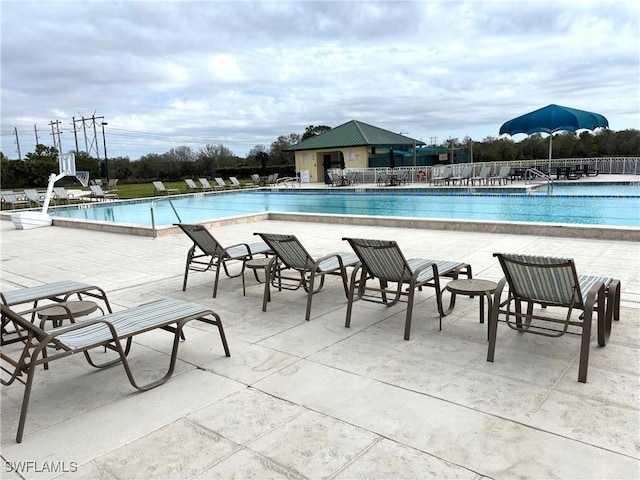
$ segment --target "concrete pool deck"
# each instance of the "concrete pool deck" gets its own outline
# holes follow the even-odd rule
[[[187,290],[181,290],[184,261],[191,242],[180,231],[156,238],[56,227],[17,231],[10,222],[0,222],[2,257],[1,291],[70,279],[102,286],[115,311],[164,297],[205,304],[221,315],[232,354],[226,359],[216,332],[195,322],[188,326],[173,379],[156,389],[139,394],[130,386],[120,366],[97,372],[79,356],[58,361],[36,375],[23,444],[14,442],[23,389],[20,384],[1,388],[3,478],[198,478],[334,478],[338,479],[407,478],[549,478],[638,479],[640,472],[640,248],[637,242],[493,233],[268,220],[223,225],[211,230],[223,244],[255,241],[254,232],[292,233],[315,255],[349,249],[342,237],[349,236],[397,240],[407,257],[433,257],[470,262],[475,277],[497,281],[502,273],[492,253],[512,251],[574,257],[580,272],[615,276],[622,281],[621,321],[613,326],[610,343],[603,349],[592,339],[588,383],[577,382],[578,337],[551,339],[517,334],[500,324],[495,363],[487,363],[486,325],[478,323],[478,299],[460,297],[440,332],[432,288],[418,293],[410,342],[403,339],[405,304],[388,308],[364,302],[355,303],[350,330],[344,327],[346,304],[340,281],[332,276],[315,298],[310,322],[304,320],[306,297],[301,291],[274,291],[266,312],[261,311],[263,286],[246,273],[247,293],[243,298],[240,279],[221,278],[217,299],[211,299],[213,273],[191,273]],[[137,338],[130,356],[135,373],[147,379],[164,371],[172,338],[165,332],[150,332]]]

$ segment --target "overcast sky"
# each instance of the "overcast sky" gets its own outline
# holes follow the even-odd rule
[[[602,113],[609,121],[611,130],[640,129],[640,8],[637,0],[431,1],[244,2],[192,1],[1,1],[1,151],[10,158],[17,158],[16,130],[22,155],[34,151],[37,131],[39,143],[53,146],[51,122],[59,121],[63,152],[75,148],[72,118],[103,117],[108,156],[129,156],[133,161],[145,154],[167,152],[170,148],[185,145],[197,150],[207,144],[223,144],[241,157],[256,145],[268,146],[281,135],[302,134],[308,125],[337,126],[354,119],[430,143],[468,136],[477,141],[498,136],[499,127],[507,120],[552,103]],[[102,132],[98,125],[98,153],[103,156]],[[85,137],[79,133],[80,150],[85,150]]]

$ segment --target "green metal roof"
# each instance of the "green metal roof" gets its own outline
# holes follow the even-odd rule
[[[425,143],[405,136],[364,123],[352,119],[351,121],[331,129],[321,134],[304,140],[288,148],[287,151],[313,150],[348,147],[367,146],[402,146],[413,145],[414,140],[418,146]]]

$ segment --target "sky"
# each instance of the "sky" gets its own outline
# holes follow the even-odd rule
[[[222,144],[242,158],[257,144],[268,148],[280,135],[302,134],[308,125],[338,126],[355,119],[434,145],[451,138],[481,140],[498,136],[500,126],[510,119],[552,103],[600,113],[606,117],[612,130],[640,129],[640,3],[635,0],[433,1],[206,1],[54,1],[1,0],[1,63],[0,150],[12,160],[35,150],[36,142],[52,146],[58,137],[64,153],[74,149],[77,136],[80,149],[102,158],[105,146],[109,157],[128,156],[132,161],[151,153],[163,153],[185,145],[197,152],[202,146]]]

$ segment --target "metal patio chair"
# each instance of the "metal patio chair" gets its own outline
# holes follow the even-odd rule
[[[162,181],[153,181],[152,183],[154,187],[154,193],[160,195],[169,195],[180,194],[180,190],[175,188],[168,188],[164,185]]]
[[[101,186],[97,185],[91,185],[90,187],[91,193],[91,197],[100,200],[114,200],[119,199],[118,194],[107,192],[104,191]]]
[[[441,276],[457,279],[460,274],[472,279],[472,270],[470,265],[462,262],[416,258],[406,260],[396,241],[348,238],[342,238],[350,243],[360,262],[352,272],[349,290],[345,327],[350,327],[353,302],[358,299],[391,306],[401,301],[402,297],[406,297],[407,308],[405,323],[404,339],[409,341],[415,292],[425,286],[435,288],[441,330],[442,317],[447,315],[454,308],[456,295],[452,293],[449,306],[445,311],[443,307],[442,296],[443,289],[440,284]],[[367,285],[373,281],[377,281],[377,286]]]
[[[0,194],[1,195],[3,204],[4,204],[11,209],[18,208],[18,207],[23,208],[29,208],[31,205],[29,201],[22,198],[18,198],[15,192],[11,191],[2,191]]]
[[[203,177],[198,179],[202,187],[202,190],[205,191],[212,191],[215,189],[214,188],[209,182],[206,178]]]
[[[183,280],[182,291],[186,290],[189,271],[204,272],[210,270],[215,270],[215,276],[213,290],[213,299],[217,296],[218,281],[222,269],[227,277],[232,278],[240,276],[242,280],[243,294],[245,290],[244,273],[245,261],[251,259],[255,255],[267,255],[271,253],[269,246],[263,242],[251,243],[240,243],[225,247],[219,242],[214,237],[203,225],[181,223],[176,225],[194,242],[188,252]],[[232,274],[229,268],[229,264],[241,263],[240,272]]]
[[[347,267],[353,267],[358,261],[357,256],[351,252],[341,252],[331,253],[319,258],[312,257],[294,235],[263,233],[254,233],[260,236],[276,255],[277,259],[271,272],[271,284],[279,290],[296,290],[302,287],[307,294],[307,302],[305,320],[310,320],[310,316],[313,296],[323,288],[326,275],[336,275],[341,277],[345,294],[348,294],[348,286]],[[319,285],[316,284],[316,280],[319,276]]]
[[[189,321],[198,320],[218,327],[226,357],[230,355],[220,316],[213,311],[202,306],[169,299],[157,301],[64,326],[46,330],[39,327],[6,305],[0,305],[3,317],[7,318],[25,333],[22,349],[18,349],[13,355],[4,350],[0,353],[3,363],[3,372],[2,385],[7,386],[17,381],[24,384],[25,388],[16,438],[18,444],[22,441],[31,391],[34,383],[34,377],[39,365],[46,365],[56,360],[79,353],[83,354],[90,365],[96,368],[103,368],[121,363],[132,386],[138,390],[145,391],[165,383],[172,375],[176,365],[178,350],[183,328]],[[141,385],[135,379],[127,358],[134,336],[154,329],[163,329],[173,333],[173,346],[167,371],[162,377]],[[91,355],[91,349],[102,347],[117,353],[117,357],[101,364],[96,363]],[[50,306],[34,308],[33,312]]]
[[[567,334],[581,335],[581,342],[578,381],[586,383],[588,366],[592,318],[595,311],[597,319],[597,338],[599,346],[605,346],[610,336],[612,319],[619,320],[620,282],[610,277],[577,274],[573,259],[519,254],[508,254],[496,253],[505,276],[499,283],[495,293],[494,311],[490,319],[489,329],[490,339],[487,360],[493,363],[496,343],[498,321],[503,322],[516,331],[552,337],[557,337]],[[507,298],[501,302],[502,292],[506,284],[508,288]],[[582,312],[576,318],[574,311]],[[523,304],[527,307],[523,311]]]
[[[24,194],[27,199],[31,204],[35,204],[37,206],[42,206],[44,203],[44,197],[38,193],[36,189],[25,189]]]

